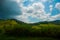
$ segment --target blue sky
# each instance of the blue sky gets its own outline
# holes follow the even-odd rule
[[[13,18],[17,19],[18,20],[22,21],[26,23],[34,23],[44,21],[49,21],[60,20],[60,0],[6,0],[2,1],[0,8],[0,19]]]

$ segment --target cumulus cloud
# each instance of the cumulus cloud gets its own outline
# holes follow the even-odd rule
[[[52,12],[53,6],[54,5],[50,5],[49,8],[50,8],[50,12]]]
[[[16,18],[19,20],[23,22],[28,23],[29,22],[28,15],[20,15]]]
[[[39,2],[38,3],[34,3],[31,5],[27,7],[24,7],[22,4],[21,8],[22,14],[23,15],[17,16],[17,19],[23,21],[24,22],[26,22],[26,20],[30,23],[35,23],[33,22],[32,22],[28,19],[30,15],[31,18],[35,18],[41,21],[46,21],[50,14],[49,12],[47,15],[44,9],[45,9],[45,5],[44,7],[43,3]],[[23,20],[21,20],[21,19],[22,19]]]
[[[36,3],[33,3],[32,5],[36,10],[43,9],[45,8],[43,4],[40,2]]]
[[[56,9],[60,10],[60,3],[56,3],[55,8],[58,8]]]
[[[50,16],[47,21],[53,21],[58,19],[59,17],[60,19],[60,14],[56,14],[58,15]]]
[[[20,5],[22,13],[22,15],[17,16],[17,19],[26,23],[34,23],[36,22],[31,22],[31,19],[30,21],[29,17],[39,19],[37,20],[44,21],[51,21],[55,20],[60,17],[60,14],[52,16],[50,16],[53,8],[53,5],[51,5],[49,6],[50,10],[50,13],[46,13],[45,9],[44,11],[45,7],[44,4],[40,2],[35,2],[37,3],[32,3],[34,4],[30,5],[26,7],[22,5],[24,4]],[[34,20],[34,19],[33,18],[33,20]]]

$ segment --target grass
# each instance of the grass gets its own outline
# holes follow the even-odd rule
[[[0,40],[58,40],[59,39],[53,38],[53,37],[59,37],[60,36],[60,25],[54,24],[53,23],[48,23],[48,24],[40,24],[40,23],[38,25],[35,25],[35,24],[33,25],[22,23],[22,22],[20,23],[20,22],[17,22],[13,20],[0,21]],[[19,35],[25,36],[25,37],[22,37],[20,36],[20,37],[18,37]],[[17,37],[14,37],[15,35],[18,35]],[[26,37],[26,34],[27,36],[31,36],[31,37]],[[6,34],[6,35],[3,35],[3,34]],[[9,36],[9,35],[11,35]],[[33,37],[33,36],[35,36]],[[7,36],[8,35],[8,36]],[[13,35],[14,35],[14,36]],[[52,37],[52,38],[51,38]]]

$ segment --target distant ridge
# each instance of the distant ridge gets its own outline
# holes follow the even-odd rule
[[[35,23],[31,24],[32,23],[27,23],[20,21],[16,19],[7,19],[3,20],[5,19],[0,19],[0,22],[6,21],[10,20],[11,23],[12,20],[20,24],[26,24],[35,25],[44,24],[48,24],[48,23],[60,25],[60,20],[51,21],[49,22],[47,21]]]

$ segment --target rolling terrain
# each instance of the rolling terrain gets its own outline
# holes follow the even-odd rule
[[[45,37],[58,38],[60,37],[60,20],[53,21],[49,22],[45,21],[46,22],[41,22],[32,24],[28,24],[17,20],[15,19],[8,19],[6,20],[0,19],[0,35],[5,35],[12,36],[17,37],[15,36],[20,37]]]

